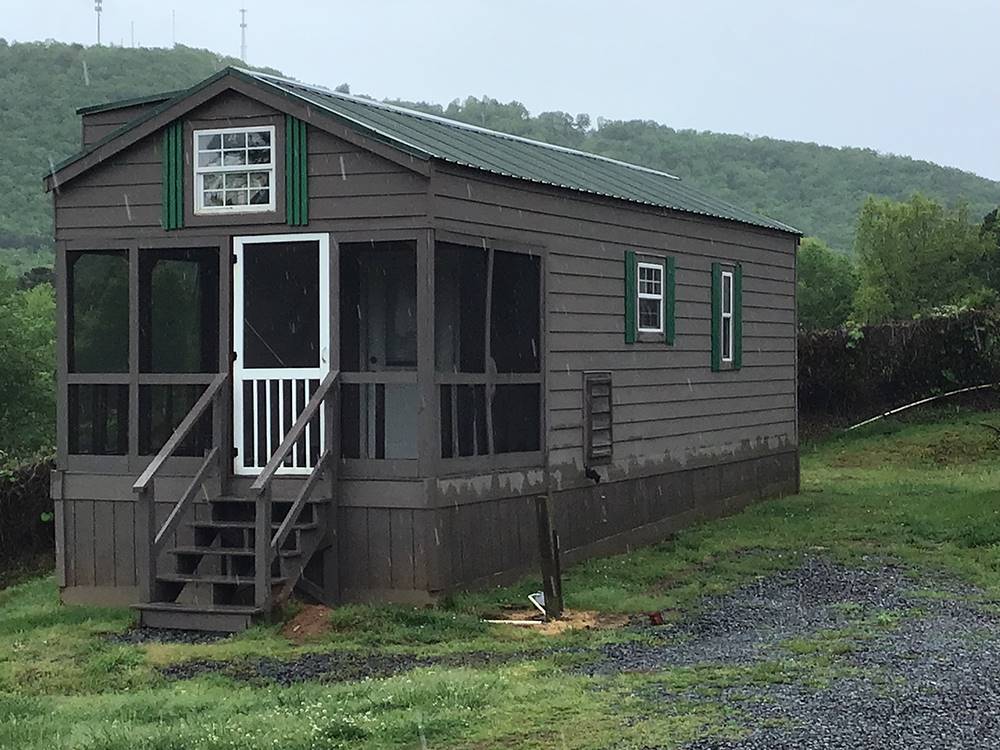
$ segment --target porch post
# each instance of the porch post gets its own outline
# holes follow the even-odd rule
[[[434,383],[435,365],[435,330],[434,284],[435,276],[434,263],[435,244],[433,229],[428,229],[417,236],[416,272],[417,276],[417,375],[420,404],[418,423],[418,465],[420,476],[425,477],[434,476],[440,452],[438,393]]]
[[[269,609],[271,604],[271,558],[270,554],[271,532],[271,491],[269,486],[255,495],[255,529],[254,562],[255,569],[254,586],[254,606],[264,609]]]
[[[154,545],[155,531],[155,510],[152,492],[147,488],[136,493],[135,517],[136,549],[136,564],[140,603],[153,602],[156,576],[156,554]]]
[[[231,374],[233,353],[231,309],[233,256],[230,238],[226,237],[219,242],[218,335],[218,357],[217,372]],[[213,445],[219,447],[219,478],[221,491],[225,491],[227,481],[233,471],[233,447],[236,445],[232,427],[232,407],[233,389],[231,384],[227,392],[220,394],[213,404]]]

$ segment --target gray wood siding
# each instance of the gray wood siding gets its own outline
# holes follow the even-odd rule
[[[445,584],[441,579],[435,562],[444,541],[440,533],[435,538],[434,511],[427,509],[340,507],[340,523],[339,566],[342,591],[348,600],[366,599],[378,591],[386,598],[400,598],[402,592],[440,590]]]
[[[100,140],[120,127],[150,111],[161,104],[161,102],[151,102],[143,104],[82,115],[82,146],[86,147]]]
[[[84,174],[57,189],[54,200],[56,240],[163,237],[193,235],[279,233],[287,230],[281,225],[250,215],[233,217],[225,224],[213,217],[212,225],[190,226],[172,233],[160,229],[162,184],[161,137],[158,132],[142,140]],[[427,226],[427,178],[315,127],[308,128],[309,225],[293,231],[350,231],[370,229],[415,229]],[[227,92],[189,113],[185,120],[209,127],[241,126],[248,118],[279,117],[278,111],[235,92]],[[283,149],[279,148],[277,182],[283,180]],[[185,137],[186,161],[190,169],[190,145]],[[188,188],[184,199],[188,204],[193,199]]]
[[[440,228],[545,247],[547,258],[547,444],[555,487],[580,485],[583,466],[582,373],[587,370],[613,371],[614,463],[608,469],[611,478],[620,478],[647,466],[662,471],[761,448],[776,450],[795,445],[795,238],[725,222],[639,208],[582,195],[575,199],[541,186],[516,186],[510,181],[451,167],[436,169],[432,181],[432,213]],[[676,344],[624,342],[624,251],[676,258]],[[711,264],[715,261],[743,264],[743,369],[737,372],[711,372]]]

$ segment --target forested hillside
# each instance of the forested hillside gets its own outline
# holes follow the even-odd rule
[[[674,173],[706,191],[791,224],[839,249],[849,250],[853,244],[855,219],[869,194],[904,199],[917,191],[946,203],[967,202],[972,216],[981,216],[1000,204],[1000,183],[954,169],[862,149],[835,149],[804,143],[681,130],[646,121],[610,121],[556,111],[533,116],[519,102],[504,103],[486,97],[457,100],[449,105],[416,104],[421,109],[491,128],[592,151]],[[78,150],[80,127],[76,107],[185,87],[236,61],[205,50],[96,48],[50,42],[9,44],[0,38],[0,192],[0,261],[19,271],[50,259],[51,207],[40,180],[49,165]],[[339,78],[336,69],[317,77],[330,84]]]
[[[10,44],[0,37],[0,196],[0,262],[21,271],[32,266],[51,263],[51,205],[41,180],[49,166],[76,152],[80,146],[80,121],[74,110],[82,106],[187,87],[227,65],[239,65],[239,60],[221,57],[212,52],[179,46],[171,50],[92,47],[51,42]]]
[[[967,172],[901,156],[880,154],[870,149],[825,147],[810,143],[675,129],[650,121],[609,121],[598,118],[593,124],[589,115],[548,112],[532,117],[519,102],[504,103],[485,97],[453,102],[446,107],[422,102],[396,103],[473,124],[585,150],[669,172],[718,197],[786,222],[840,250],[851,251],[859,209],[870,194],[902,200],[918,192],[948,204],[966,202],[972,214],[981,217],[1000,203],[1000,183]]]

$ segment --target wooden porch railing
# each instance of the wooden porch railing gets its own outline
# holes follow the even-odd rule
[[[336,394],[336,385],[340,375],[339,371],[330,371],[322,381],[285,437],[260,474],[251,485],[250,494],[255,500],[255,605],[265,609],[270,607],[272,598],[270,570],[274,560],[309,500],[325,469],[335,472],[336,461],[332,460],[331,440],[327,440],[326,447],[274,535],[270,533],[272,509],[271,486],[276,473],[302,435],[306,427],[316,416],[331,390]],[[328,413],[325,420],[328,436],[333,430],[333,415]],[[334,403],[338,400],[334,398],[329,401]]]
[[[147,603],[154,600],[157,572],[157,558],[170,533],[175,529],[213,466],[220,471],[219,458],[221,454],[217,444],[209,450],[193,479],[160,528],[156,529],[154,479],[167,459],[172,456],[210,405],[214,404],[224,392],[229,379],[229,373],[220,373],[211,382],[157,454],[135,482],[132,489],[137,495],[136,519],[137,539],[136,557],[141,601]]]

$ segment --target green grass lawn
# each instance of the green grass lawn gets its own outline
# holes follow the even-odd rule
[[[752,666],[681,667],[653,674],[587,678],[566,669],[602,642],[649,637],[636,629],[581,631],[555,636],[481,623],[480,616],[506,604],[522,605],[537,583],[456,596],[440,608],[346,607],[334,612],[332,632],[298,647],[281,637],[278,626],[263,626],[215,644],[116,645],[101,635],[130,627],[130,611],[59,607],[52,577],[32,580],[0,593],[0,748],[214,749],[219,748],[634,748],[678,745],[706,734],[739,734],[739,717],[723,701],[654,701],[650,686],[685,687],[710,694],[725,686],[797,679],[824,680],[837,668],[834,658],[858,633],[830,632],[789,645],[789,660]],[[720,593],[795,562],[804,554],[822,554],[856,565],[874,556],[904,561],[918,578],[923,571],[946,571],[981,587],[985,597],[1000,597],[1000,448],[994,432],[976,423],[1000,421],[988,413],[938,412],[907,422],[881,422],[862,432],[803,448],[802,493],[756,505],[737,516],[687,530],[671,541],[627,555],[580,564],[565,573],[567,607],[625,614],[662,610],[675,619],[693,612],[703,596]],[[216,676],[168,682],[158,668],[191,659],[245,660],[260,656],[283,658],[335,650],[457,657],[465,653],[502,652],[528,655],[486,667],[432,666],[385,678],[338,684],[304,683],[288,687]],[[857,625],[860,633],[894,624],[889,617]]]

